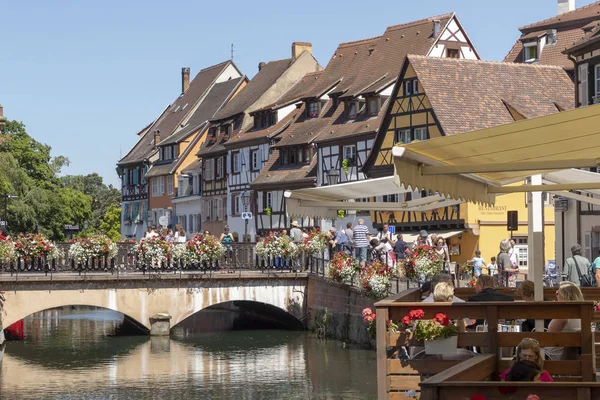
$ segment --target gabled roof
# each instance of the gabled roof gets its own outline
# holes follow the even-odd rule
[[[263,187],[271,185],[278,186],[284,183],[289,186],[291,185],[298,186],[313,186],[316,182],[316,176],[317,154],[313,155],[310,163],[300,166],[296,165],[290,166],[282,166],[279,162],[279,158],[280,150],[274,149],[267,162],[262,169],[258,176],[254,179],[250,185],[252,187]]]
[[[267,89],[271,87],[288,68],[292,64],[293,60],[290,58],[286,59],[268,62],[244,88],[210,120],[215,121],[231,118],[241,113],[254,111],[249,109],[264,93]]]
[[[556,28],[574,23],[579,23],[582,21],[589,21],[600,18],[600,1],[598,1],[576,9],[572,11],[561,14],[538,22],[520,27],[519,30],[523,32],[528,31],[544,29]]]
[[[200,71],[191,82],[186,92],[178,96],[176,100],[170,105],[165,110],[149,130],[151,130],[150,134],[143,135],[130,152],[118,162],[119,165],[129,164],[141,162],[145,160],[155,151],[154,140],[154,132],[159,131],[162,139],[171,136],[195,107],[197,103],[211,86],[217,78],[229,65],[233,65],[237,69],[232,61],[225,61]]]
[[[596,21],[589,31],[582,37],[578,40],[574,42],[572,46],[568,48],[563,51],[564,54],[571,54],[577,52],[582,49],[583,49],[589,45],[596,43],[600,41],[600,22]]]
[[[507,63],[459,59],[437,58],[409,55],[406,60],[413,67],[445,135],[487,128],[513,122],[513,118],[505,104],[506,102],[527,119],[543,116],[559,112],[556,103],[566,110],[573,109],[574,87],[567,73],[560,67],[526,64]]]

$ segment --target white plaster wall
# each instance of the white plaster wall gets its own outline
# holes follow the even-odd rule
[[[479,59],[478,58],[475,52],[471,47],[467,46],[463,46],[461,47],[462,55],[465,59],[475,60]]]
[[[283,107],[277,110],[277,120],[280,121],[288,115],[295,109],[296,109],[296,105],[294,104],[292,104],[285,107]]]
[[[234,66],[230,64],[217,78],[215,82],[215,83],[219,83],[227,81],[231,79],[233,79],[241,77],[240,73],[239,72]]]

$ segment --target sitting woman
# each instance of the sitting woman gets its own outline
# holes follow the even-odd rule
[[[538,364],[532,361],[523,360],[514,364],[508,373],[506,381],[515,382],[530,382],[541,381],[542,370]]]
[[[548,328],[548,332],[581,332],[581,319],[552,319]],[[562,347],[545,347],[545,353],[549,360],[574,360],[579,358],[578,348],[572,347],[568,348]],[[580,289],[575,284],[561,284],[556,293],[558,301],[584,301],[584,298]]]
[[[535,363],[541,371],[539,380],[543,382],[553,382],[553,378],[551,376],[546,370],[543,370],[544,359],[541,355],[539,343],[536,339],[524,338],[516,348],[516,361],[515,366],[521,362],[526,361]],[[500,376],[501,381],[509,381],[508,376],[513,368],[505,370]]]

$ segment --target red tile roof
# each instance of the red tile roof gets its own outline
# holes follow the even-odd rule
[[[566,54],[570,54],[600,40],[600,22],[595,21],[593,25],[589,25],[590,30],[583,36],[578,40],[574,42],[572,46],[571,46],[562,52]]]
[[[571,23],[577,23],[583,20],[587,20],[600,19],[600,1],[598,1],[576,9],[570,12],[565,13],[531,24],[519,28],[520,31],[527,31],[545,29],[556,28],[557,26],[564,25]]]
[[[317,154],[314,155],[310,163],[300,166],[296,165],[290,166],[283,166],[279,164],[279,150],[274,149],[267,162],[257,177],[253,181],[250,186],[253,188],[271,186],[281,186],[282,182],[288,185],[314,186],[316,182],[316,174]]]

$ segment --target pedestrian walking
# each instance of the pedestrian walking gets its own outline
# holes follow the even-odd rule
[[[580,244],[576,244],[571,247],[572,256],[565,261],[565,267],[564,271],[567,280],[573,283],[577,286],[590,286],[593,282],[584,282],[583,277],[589,279],[588,270],[590,270],[591,264],[589,260],[581,254],[584,252]]]
[[[509,255],[511,248],[511,244],[509,239],[505,239],[500,242],[500,251],[497,257],[498,277],[500,285],[505,286],[512,287],[516,287],[516,275],[519,271],[519,269],[514,267]]]
[[[474,268],[474,275],[475,277],[479,277],[482,273],[483,267],[485,264],[485,260],[481,257],[481,253],[480,249],[475,251],[475,256],[472,260]]]
[[[295,243],[299,243],[302,241],[303,237],[303,233],[301,229],[300,230],[298,221],[293,221],[291,224],[292,228],[290,230],[290,236],[294,242]]]
[[[359,219],[356,226],[354,226],[353,233],[354,239],[355,255],[360,261],[363,267],[367,260],[367,250],[369,243],[369,230],[364,224],[364,219]]]

